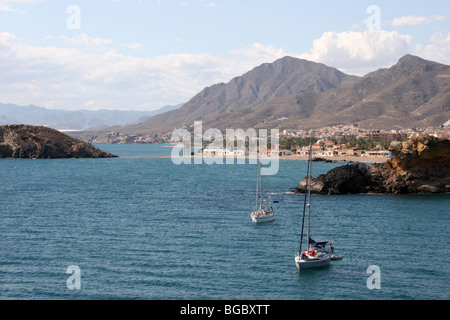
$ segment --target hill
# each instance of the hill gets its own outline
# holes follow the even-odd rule
[[[0,103],[0,125],[23,124],[48,126],[60,130],[82,130],[90,128],[102,128],[116,125],[125,126],[141,122],[154,115],[176,109],[182,105],[172,106],[166,106],[154,111],[141,111],[101,110],[92,111],[90,110],[59,110],[49,109],[32,105],[28,106],[21,106],[13,104],[4,104]]]
[[[397,129],[417,127],[435,127],[443,124],[450,119],[450,70],[449,66],[426,60],[410,55],[406,55],[399,60],[397,64],[387,69],[381,69],[367,75],[347,86],[330,90],[319,95],[305,94],[274,99],[255,107],[256,113],[273,109],[273,114],[265,113],[276,127],[273,120],[282,116],[290,118],[282,125],[286,127],[317,128],[341,124],[356,124],[363,128],[370,129]]]
[[[384,163],[370,164],[357,163],[334,168],[327,173],[311,179],[311,192],[318,194],[378,193],[393,193],[397,194],[408,193],[450,193],[450,140],[431,136],[423,136],[402,142],[395,141],[391,143],[389,150],[394,156]],[[305,193],[307,177],[300,182],[300,183],[293,191],[299,193]]]
[[[274,62],[261,65],[241,76],[233,79],[227,84],[221,83],[206,88],[196,95],[179,109],[154,116],[141,123],[131,126],[108,128],[102,132],[120,131],[126,135],[139,134],[148,134],[152,135],[170,133],[176,128],[189,127],[196,121],[203,121],[203,128],[217,128],[221,130],[228,128],[304,129],[319,128],[336,125],[356,125],[364,129],[404,129],[418,127],[434,127],[441,126],[450,119],[450,66],[409,55],[405,55],[394,66],[372,72],[363,77],[350,76],[325,65],[291,57],[284,57]],[[101,135],[100,132],[85,132],[86,137]]]
[[[366,129],[402,129],[416,127],[438,127],[450,119],[450,70],[449,66],[426,60],[410,55],[406,55],[399,60],[397,64],[387,69],[380,69],[345,85],[322,92],[309,92],[275,98],[249,108],[245,114],[240,113],[226,112],[214,121],[203,123],[207,127],[221,127],[221,123],[228,125],[236,124],[245,127],[252,127],[305,129],[318,128],[329,126],[353,124]]]
[[[356,81],[357,77],[347,75],[334,68],[310,61],[288,57],[284,57],[272,63],[265,63],[242,75],[233,79],[228,84],[220,83],[204,89],[179,109],[154,116],[140,124],[123,128],[123,132],[134,132],[145,133],[158,131],[171,130],[176,127],[193,124],[194,121],[202,121],[213,124],[217,122],[217,129],[232,124],[221,121],[224,115],[233,114],[233,120],[242,116],[252,117],[251,112],[254,107],[266,101],[279,97],[308,92],[322,92]]]
[[[117,157],[109,153],[104,152],[90,144],[70,137],[56,130],[40,126],[20,125],[9,125],[7,126],[0,126],[0,158],[32,158],[39,159],[62,158],[102,158]]]

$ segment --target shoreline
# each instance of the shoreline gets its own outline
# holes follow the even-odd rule
[[[334,162],[348,162],[371,163],[383,163],[387,161],[390,157],[372,157],[350,156],[321,156],[317,158],[328,160]],[[284,156],[272,157],[267,157],[267,159],[274,160],[277,158],[280,160],[308,160],[308,156],[303,156],[293,155],[289,156],[283,155]],[[170,158],[173,156],[122,156],[118,158]],[[198,155],[191,155],[183,156],[181,155],[176,158],[214,158],[214,157]],[[232,159],[243,159],[241,158],[249,159],[249,156],[234,156],[228,158]],[[223,158],[225,162],[227,158],[226,156],[216,158]],[[325,162],[320,160],[317,162]]]
[[[313,155],[313,161],[315,157],[316,158],[319,158],[332,161],[335,162],[350,162],[373,163],[382,163],[386,162],[389,158],[390,157],[385,157],[375,156],[371,157],[353,156],[318,156],[314,157]],[[304,156],[292,155],[290,156],[279,156],[280,159],[303,160],[308,160],[308,156]]]

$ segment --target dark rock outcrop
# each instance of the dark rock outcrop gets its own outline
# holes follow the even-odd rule
[[[319,162],[332,163],[336,161],[328,159],[324,158],[316,157],[311,160],[314,162]]]
[[[116,156],[103,151],[88,143],[68,136],[56,130],[47,127],[26,125],[9,125],[5,126],[0,126],[0,158],[33,158],[40,159],[63,158],[107,158]]]
[[[371,178],[368,166],[364,164],[358,163],[334,168],[326,174],[319,175],[317,178],[312,178],[311,187],[311,192],[319,194],[336,194],[359,193],[364,193],[369,191],[368,188]],[[306,176],[305,179],[301,182],[297,188],[299,192],[303,192],[306,185]]]
[[[393,142],[388,150],[394,155],[386,163],[370,165],[359,163],[335,168],[326,173],[312,179],[311,192],[317,194],[338,194],[361,193],[446,193],[450,192],[450,140],[446,139],[425,136],[402,142]],[[305,191],[306,178],[292,191],[301,193]]]

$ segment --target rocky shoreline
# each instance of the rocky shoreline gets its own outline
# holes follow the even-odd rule
[[[46,159],[61,158],[105,158],[118,157],[107,152],[102,151],[91,144],[71,137],[56,130],[42,126],[22,125],[8,125],[4,126],[0,126],[0,158]]]
[[[351,164],[335,168],[326,173],[312,179],[311,188],[311,194],[340,194],[373,193],[398,194],[413,193],[450,193],[450,140],[428,136],[424,136],[401,142],[391,142],[389,150],[394,156],[383,163],[368,164],[360,163]],[[305,193],[306,176],[292,192]]]

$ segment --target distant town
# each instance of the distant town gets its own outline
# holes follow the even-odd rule
[[[427,135],[446,138],[450,138],[450,126],[447,122],[446,125],[436,128],[415,128],[399,130],[367,130],[351,125],[343,125],[307,130],[284,130],[280,135],[280,155],[287,155],[291,154],[304,155],[308,154],[309,150],[309,142],[311,139],[313,143],[312,150],[314,155],[327,157],[340,156],[384,157],[389,155],[389,146],[392,141],[401,141],[420,136]]]
[[[280,130],[279,137],[279,145],[271,147],[272,152],[276,152],[280,155],[304,155],[308,154],[310,140],[313,144],[313,154],[317,156],[329,157],[338,156],[350,156],[381,157],[390,155],[388,149],[391,141],[400,141],[424,135],[428,135],[450,139],[450,120],[441,126],[436,128],[415,128],[396,130],[367,130],[354,125],[340,125],[308,130],[294,130],[292,129]],[[112,132],[104,138],[96,137],[92,137],[89,142],[98,143],[129,144],[146,144],[171,143],[171,134],[167,133],[148,135],[130,135],[118,132]],[[205,143],[201,152],[208,154],[215,154],[219,151],[210,149]],[[238,156],[243,151],[237,150],[228,150],[225,149],[220,153],[227,154],[233,153]]]

